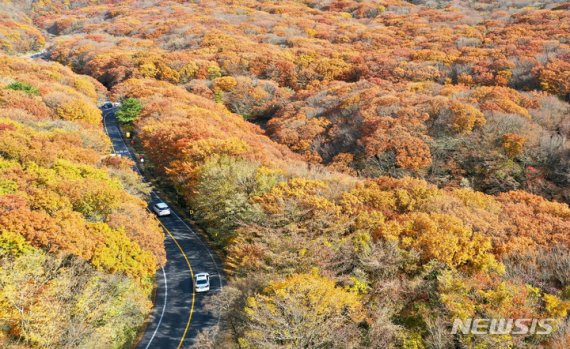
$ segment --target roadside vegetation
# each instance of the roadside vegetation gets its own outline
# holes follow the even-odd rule
[[[131,101],[123,114],[136,143],[164,180],[171,184],[215,245],[223,251],[230,283],[212,298],[209,307],[223,318],[224,327],[200,334],[199,343],[205,347],[252,348],[447,348],[457,346],[475,348],[570,348],[568,317],[570,309],[569,106],[569,12],[565,6],[547,2],[470,1],[207,1],[97,1],[41,1],[26,9],[38,27],[57,35],[48,51],[50,58],[109,87],[113,101]],[[70,244],[75,254],[99,272],[116,272],[144,290],[144,277],[164,260],[160,250],[132,224],[132,209],[114,224],[110,217],[125,204],[116,198],[121,187],[132,194],[144,193],[145,188],[126,186],[120,179],[133,175],[110,159],[104,172],[98,156],[104,145],[90,137],[78,153],[65,159],[96,168],[57,164],[53,175],[80,183],[84,175],[94,192],[87,200],[62,183],[53,191],[68,200],[61,207],[78,213],[79,223],[122,242],[132,253],[117,260],[112,257],[116,243],[100,252],[97,245]],[[98,117],[90,106],[59,96],[37,106],[29,101],[47,97],[37,77],[12,79],[33,85],[42,97],[4,88],[5,104],[17,109],[35,108],[59,124],[81,124],[89,137],[98,136]],[[559,318],[559,322],[551,335],[450,335],[454,318]],[[10,175],[0,186],[9,195],[32,186],[22,182],[27,169],[10,155],[8,168],[24,175]],[[3,132],[39,132],[35,124],[7,121]],[[19,233],[37,248],[61,248],[13,228],[8,236]],[[96,98],[97,85],[87,78],[74,86],[91,99]],[[35,158],[15,142],[10,151]],[[24,242],[16,239],[11,250],[28,250]]]
[[[116,113],[116,116],[119,122],[126,124],[131,123],[138,117],[143,108],[143,107],[139,100],[134,98],[127,98],[123,100],[119,109]]]
[[[155,269],[165,263],[163,235],[157,221],[145,208],[148,189],[131,169],[132,164],[126,160],[108,156],[110,143],[102,131],[101,114],[95,104],[104,91],[95,80],[75,74],[58,64],[34,62],[0,55],[0,131],[0,347],[5,348],[39,347],[44,348],[109,348],[128,347],[151,310],[151,294]]]

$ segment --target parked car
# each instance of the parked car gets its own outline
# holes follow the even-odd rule
[[[101,109],[106,110],[112,109],[114,107],[113,103],[109,102],[104,103],[101,107]]]
[[[202,273],[197,273],[194,278],[194,283],[195,291],[198,292],[206,292],[210,290],[210,279],[209,274],[205,272],[200,272]]]
[[[155,204],[152,207],[154,212],[159,216],[167,216],[171,214],[171,211],[168,205],[162,202]]]

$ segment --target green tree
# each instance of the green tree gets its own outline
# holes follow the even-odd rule
[[[39,95],[39,90],[30,84],[29,83],[21,82],[16,81],[6,86],[6,90],[7,89],[18,91],[22,91],[30,95]]]
[[[266,173],[255,164],[235,157],[222,156],[211,158],[201,167],[199,181],[195,188],[195,194],[191,202],[196,214],[196,218],[207,225],[207,231],[216,241],[225,244],[233,235],[234,230],[242,223],[255,221],[259,218],[260,212],[259,208],[251,203],[250,198],[270,188],[277,180],[274,174]]]
[[[143,108],[142,104],[138,99],[134,98],[128,98],[123,101],[121,106],[119,110],[116,114],[118,120],[122,123],[130,123],[134,121],[139,115]]]

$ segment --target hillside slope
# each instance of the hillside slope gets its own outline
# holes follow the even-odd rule
[[[97,348],[124,347],[130,344],[151,310],[150,294],[155,270],[165,262],[163,235],[155,218],[146,211],[146,197],[148,189],[131,169],[130,161],[108,156],[109,142],[102,131],[101,114],[96,105],[98,98],[103,98],[104,89],[91,78],[77,75],[57,63],[44,63],[0,55],[0,325],[0,343],[1,347]]]
[[[130,1],[49,12],[36,18],[37,24],[60,37],[50,50],[52,58],[94,77],[109,87],[129,78],[151,78],[182,85],[191,92],[224,103],[229,110],[262,125],[267,124],[268,135],[274,140],[289,147],[310,162],[365,176],[419,176],[439,186],[468,186],[488,194],[519,189],[569,203],[570,114],[568,102],[570,87],[569,12],[566,5],[551,1],[519,2],[485,1],[408,2],[399,0],[379,1],[252,1],[151,2]]]
[[[527,2],[483,1],[231,1],[98,1],[37,1],[25,10],[37,26],[56,35],[48,50],[49,57],[80,73],[89,75],[110,89],[112,100],[130,101],[135,107],[123,126],[133,133],[135,145],[145,153],[145,164],[173,188],[183,204],[223,253],[230,278],[228,286],[210,302],[209,309],[224,320],[220,337],[209,331],[196,338],[202,346],[238,348],[453,348],[570,348],[570,283],[569,130],[568,78],[570,30],[567,5],[546,1]],[[499,335],[450,334],[454,318],[557,319],[551,334]],[[129,242],[140,244],[141,254],[132,255],[135,268],[119,269],[134,279],[150,270],[149,256],[160,262],[159,252],[139,242],[137,232],[124,232]],[[109,225],[111,199],[103,205],[77,205],[88,227]],[[56,97],[51,118],[95,120],[88,107],[66,108]],[[101,270],[107,268],[87,248],[76,251]],[[6,188],[27,187],[11,176]],[[103,177],[90,188],[107,188]],[[19,155],[24,150],[16,144],[8,148]],[[76,197],[63,190],[73,208]],[[8,133],[18,130],[6,121]],[[78,161],[85,151],[68,161]],[[33,107],[28,101],[20,109]]]

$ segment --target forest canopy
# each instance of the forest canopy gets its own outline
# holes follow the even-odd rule
[[[553,2],[499,2],[454,1],[450,2],[362,1],[252,1],[146,2],[144,6],[135,1],[89,6],[76,5],[72,11],[46,2],[36,4],[36,23],[58,37],[49,50],[51,58],[94,77],[109,88],[129,78],[154,79],[184,86],[188,91],[223,104],[232,112],[263,126],[272,140],[286,145],[309,162],[364,176],[419,176],[439,186],[456,186],[461,182],[477,190],[494,193],[520,189],[565,202],[569,201],[568,160],[570,71],[568,39],[569,11]],[[518,139],[515,151],[501,140],[509,134]]]
[[[152,172],[174,188],[179,200],[222,253],[230,284],[210,300],[210,307],[226,324],[210,346],[244,348],[288,347],[391,348],[569,348],[570,292],[570,10],[562,1],[404,1],[400,0],[262,1],[251,0],[155,1],[42,1],[1,3],[22,26],[0,21],[0,49],[9,54],[40,50],[36,43],[23,47],[14,35],[52,39],[46,47],[48,59],[61,63],[38,63],[2,56],[0,64],[0,156],[0,207],[15,214],[0,217],[2,266],[32,265],[36,270],[22,268],[23,278],[60,262],[61,251],[74,256],[73,262],[90,269],[89,278],[106,274],[105,285],[137,300],[137,315],[123,321],[138,325],[145,312],[149,276],[165,260],[156,223],[141,210],[146,188],[133,179],[129,164],[103,156],[109,147],[100,131],[100,114],[93,103],[107,88],[113,101],[128,101],[123,115]],[[455,318],[557,318],[555,329],[551,335],[452,335],[449,330]],[[6,338],[26,338],[26,344],[42,346],[43,334],[12,324]],[[91,327],[93,331],[118,334],[117,343],[128,343],[132,327]],[[16,280],[0,274],[2,285],[14,285]],[[85,231],[95,238],[78,240],[77,231]],[[13,217],[30,217],[22,227]],[[214,338],[205,333],[199,339],[212,342]],[[71,273],[57,276],[69,283]],[[8,287],[0,299],[12,297]],[[78,294],[92,292],[87,285]]]
[[[105,91],[94,79],[76,74],[58,64],[34,62],[0,55],[0,328],[0,346],[7,348],[24,346],[48,348],[107,347],[123,347],[133,342],[152,305],[150,297],[155,270],[165,263],[163,235],[155,218],[146,212],[146,196],[149,192],[127,160],[109,157],[109,141],[102,131],[101,114],[96,103]],[[69,330],[78,325],[78,332]]]

